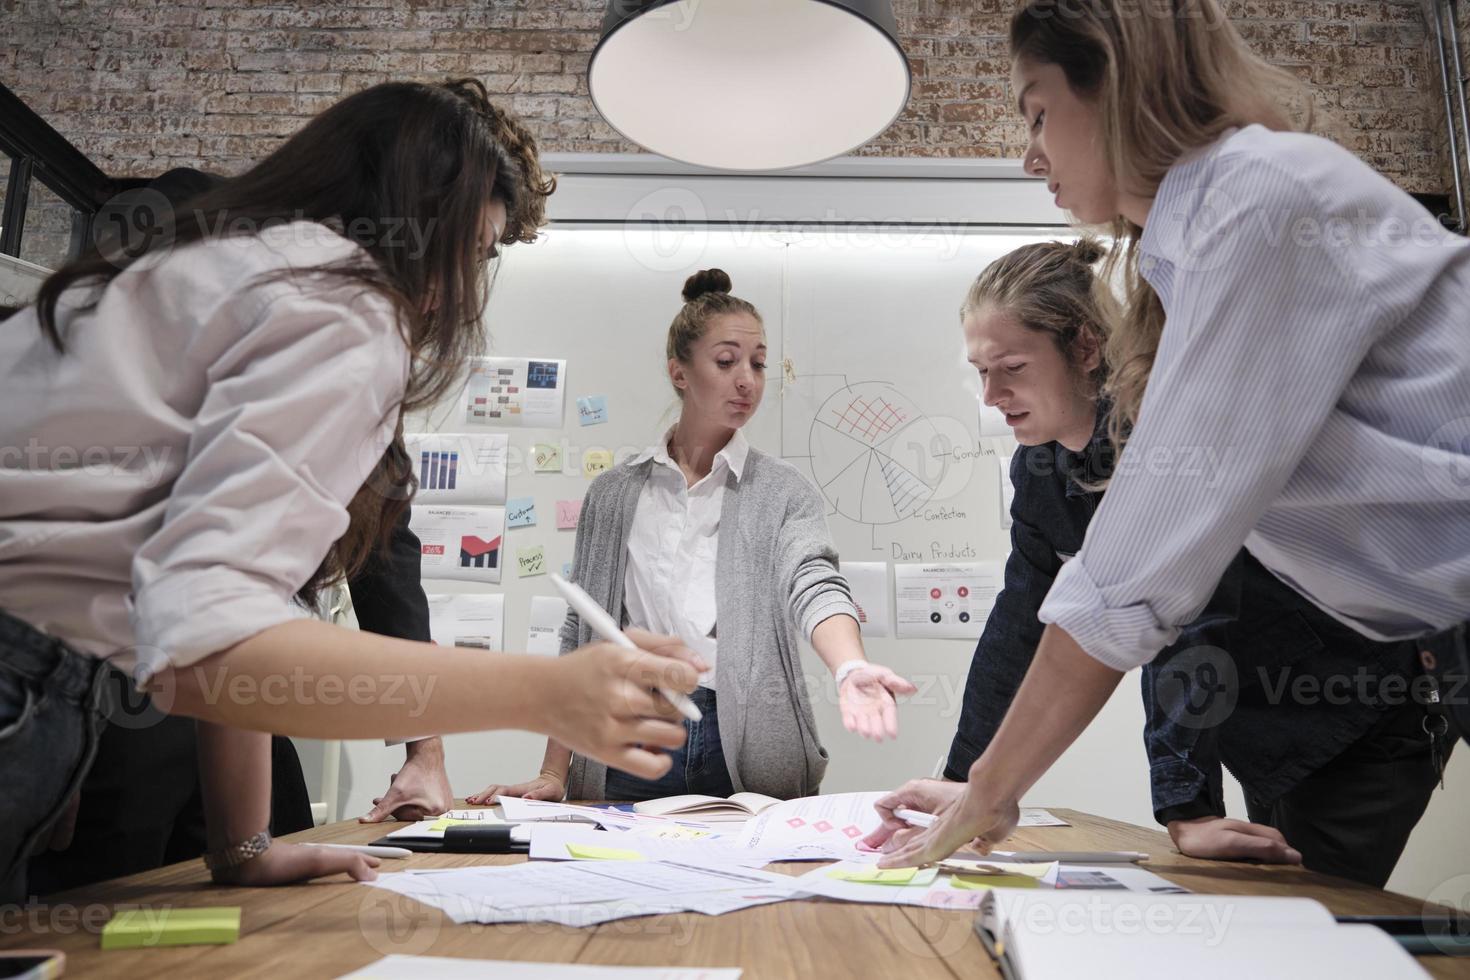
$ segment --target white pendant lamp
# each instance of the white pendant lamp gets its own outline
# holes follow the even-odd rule
[[[600,41],[591,58],[588,81],[592,100],[606,121],[631,141],[667,158],[707,167],[740,171],[781,170],[846,154],[881,133],[904,109],[910,89],[910,67],[899,45],[890,0],[609,0]]]

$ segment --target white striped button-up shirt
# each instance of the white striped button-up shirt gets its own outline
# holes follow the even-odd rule
[[[1141,268],[1168,316],[1138,420],[1080,554],[1063,567],[1039,615],[1065,629],[1091,656],[1118,670],[1149,662],[1204,606],[1228,563],[1243,544],[1272,571],[1326,611],[1369,636],[1387,640],[1421,635],[1470,618],[1470,243],[1445,231],[1422,207],[1345,150],[1323,139],[1248,126],[1174,165],[1158,189],[1140,244]]]

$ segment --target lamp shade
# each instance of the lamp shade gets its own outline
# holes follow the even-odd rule
[[[596,108],[612,127],[647,150],[686,163],[737,171],[779,170],[817,162],[849,152],[881,133],[902,112],[910,90],[910,68],[898,41],[890,0],[610,0],[600,42],[590,58],[589,89]]]

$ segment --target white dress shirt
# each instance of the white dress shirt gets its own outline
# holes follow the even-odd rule
[[[260,283],[261,276],[367,257],[358,247],[317,223],[296,222],[253,235],[191,244],[140,261],[113,279],[92,309],[77,310],[79,290],[69,290],[57,312],[68,350],[59,355],[38,330],[34,306],[10,318],[0,331],[0,609],[124,669],[188,665],[279,623],[305,615],[292,599],[349,523],[345,507],[390,442],[407,376],[408,354],[388,300],[360,285],[310,274]]]
[[[1323,139],[1248,126],[1170,168],[1157,193],[1140,244],[1142,270],[1168,315],[1138,420],[1078,556],[1064,565],[1039,613],[1042,620],[1060,625],[1094,658],[1121,671],[1149,661],[1199,613],[1242,543],[1270,570],[1337,619],[1374,638],[1398,640],[1440,630],[1470,618],[1470,242],[1444,231],[1422,207],[1347,151]]]
[[[671,430],[660,443],[624,464],[635,467],[650,459],[655,461],[638,501],[628,541],[627,564],[624,581],[624,605],[630,625],[680,638],[709,664],[710,670],[699,678],[701,686],[714,689],[717,646],[716,570],[721,509],[728,475],[739,481],[748,452],[748,443],[738,428],[724,448],[717,453],[710,472],[691,487],[666,448]]]

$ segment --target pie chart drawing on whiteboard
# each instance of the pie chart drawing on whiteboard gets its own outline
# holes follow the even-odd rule
[[[837,512],[852,520],[872,525],[891,524],[913,516],[930,501],[943,474],[943,467],[932,459],[936,447],[946,444],[933,423],[920,411],[911,399],[886,382],[868,381],[845,386],[829,397],[815,414],[810,432],[809,448],[813,471],[822,494]]]

